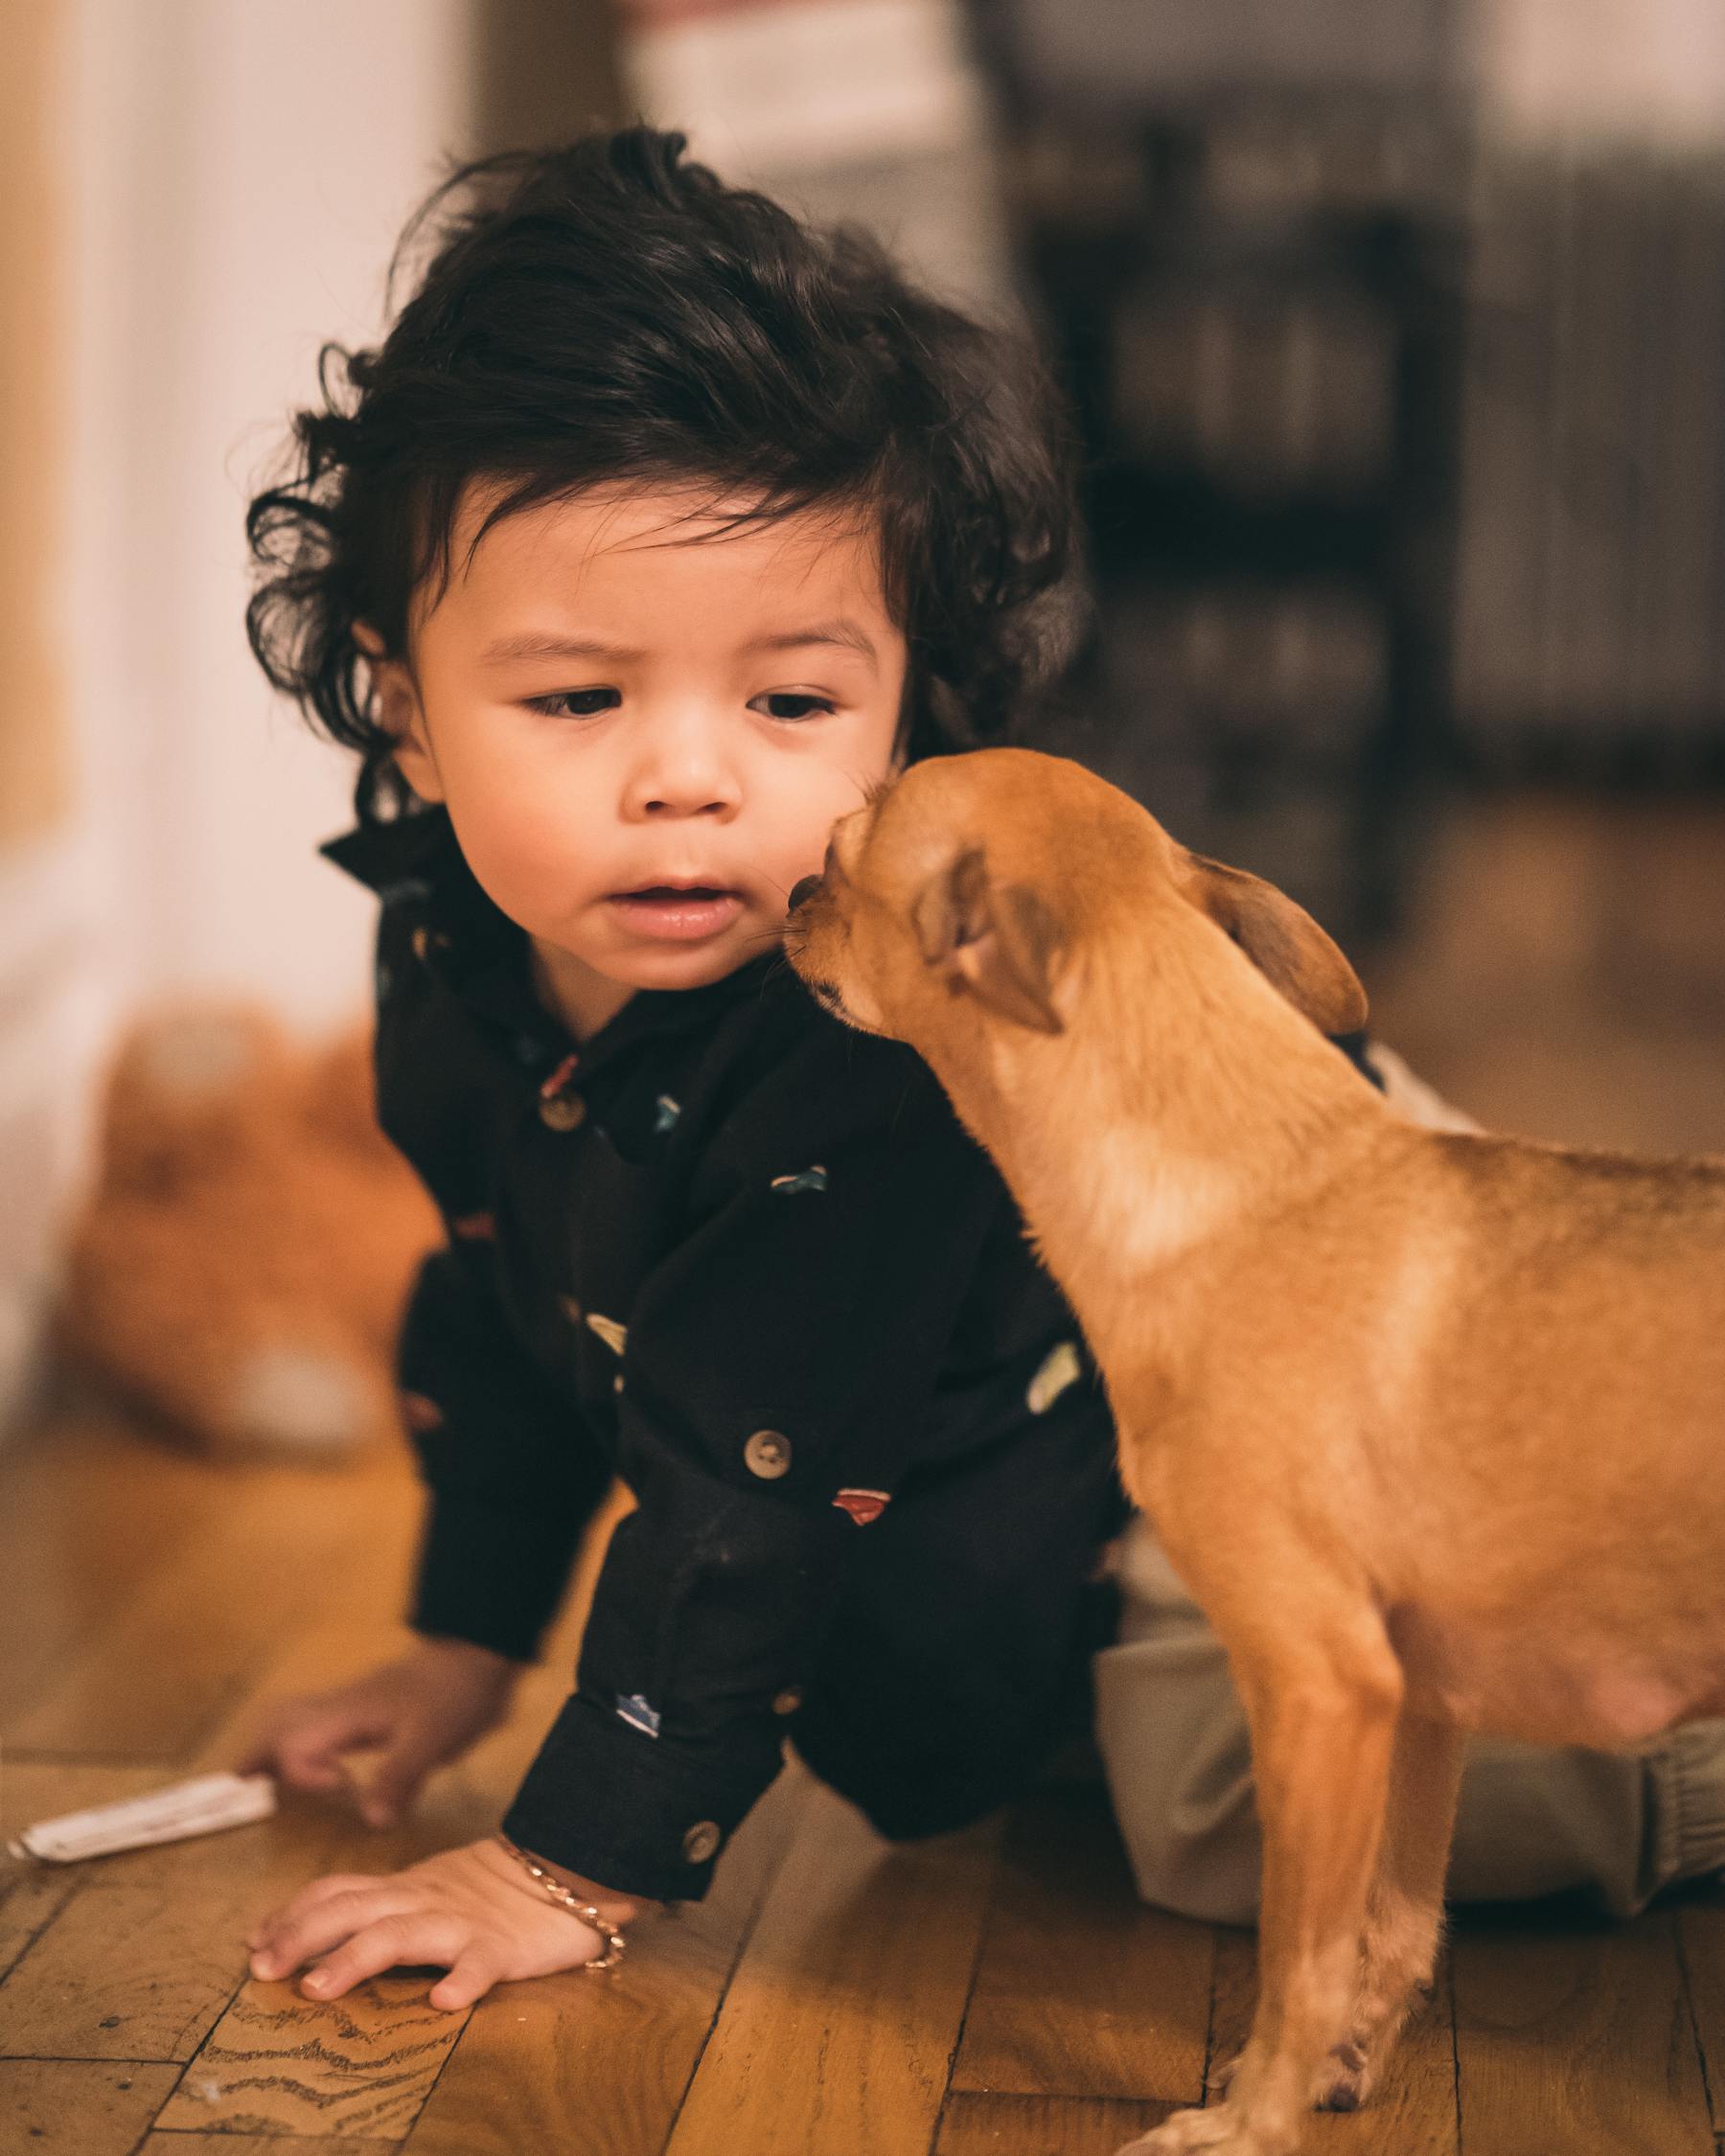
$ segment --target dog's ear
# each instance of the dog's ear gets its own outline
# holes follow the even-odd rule
[[[1001,1016],[1032,1029],[1057,1035],[1065,1029],[1051,998],[1068,941],[1063,924],[1033,887],[1020,883],[994,883],[981,847],[967,847],[927,883],[912,906],[912,922],[924,962],[943,975],[952,994],[968,993]]]
[[[1353,1032],[1365,1027],[1368,1015],[1366,993],[1346,958],[1325,931],[1285,894],[1256,877],[1188,852],[1184,862],[1187,894],[1232,939],[1282,996],[1328,1036]]]

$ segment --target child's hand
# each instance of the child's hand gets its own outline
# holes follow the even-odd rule
[[[555,1905],[496,1842],[488,1840],[440,1853],[391,1876],[333,1875],[318,1879],[256,1927],[247,1938],[253,1976],[264,1980],[288,1976],[309,1959],[322,1957],[299,1985],[304,1995],[320,2000],[341,1996],[356,1983],[396,1965],[433,1964],[449,1971],[427,1994],[432,2007],[452,2010],[470,2006],[496,1983],[553,1973],[599,1958],[607,1942],[574,1915]],[[556,1875],[618,1926],[637,1913],[633,1901],[561,1870]]]
[[[525,1665],[472,1642],[422,1637],[408,1652],[345,1686],[275,1702],[252,1734],[236,1771],[271,1773],[287,1785],[303,1790],[346,1789],[354,1794],[364,1819],[378,1827],[395,1823],[431,1769],[458,1755],[504,1717],[516,1682]],[[378,1755],[368,1784],[360,1791],[342,1761],[343,1754],[374,1751]]]

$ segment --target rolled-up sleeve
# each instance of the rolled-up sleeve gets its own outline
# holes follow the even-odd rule
[[[407,1621],[419,1632],[474,1641],[518,1660],[533,1660],[565,1588],[579,1540],[609,1487],[610,1466],[569,1402],[543,1381],[509,1329],[484,1267],[484,1255],[451,1244],[433,1251],[421,1267],[404,1317],[396,1356],[402,1409],[428,1497]]]
[[[932,1074],[908,1049],[824,1022],[715,1137],[688,1231],[642,1286],[620,1351],[619,1469],[638,1502],[614,1531],[583,1642],[576,1685],[504,1821],[520,1844],[615,1891],[660,1898],[700,1898],[723,1844],[779,1769],[786,1709],[814,1663],[851,1558],[892,1498],[928,1425],[938,1375],[979,1250],[1006,1198],[995,1170],[957,1122]]]

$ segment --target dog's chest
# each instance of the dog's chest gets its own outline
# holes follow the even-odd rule
[[[1725,1639],[1700,1653],[1676,1651],[1665,1664],[1642,1649],[1575,1636],[1546,1637],[1524,1620],[1499,1629],[1453,1619],[1409,1604],[1391,1613],[1390,1630],[1408,1681],[1410,1703],[1424,1697],[1460,1726],[1544,1744],[1622,1749],[1648,1742],[1677,1723],[1703,1713],[1725,1690]]]

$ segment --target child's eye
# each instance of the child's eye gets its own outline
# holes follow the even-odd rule
[[[773,692],[754,700],[748,708],[757,709],[764,705],[769,707],[764,715],[779,720],[790,721],[805,720],[816,712],[830,714],[837,708],[830,699],[808,693]]]
[[[528,708],[549,717],[589,717],[615,706],[620,700],[618,692],[610,687],[596,687],[524,700]]]

